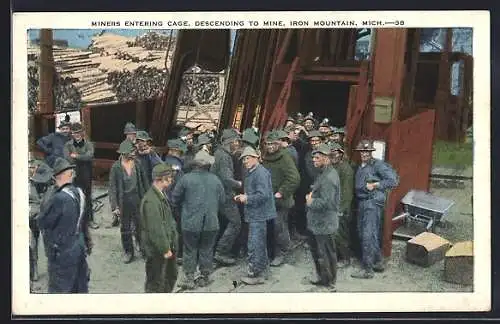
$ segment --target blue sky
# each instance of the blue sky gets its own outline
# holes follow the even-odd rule
[[[54,29],[54,39],[68,40],[68,46],[72,48],[81,48],[85,49],[90,45],[92,37],[97,34],[101,33],[105,29]],[[170,35],[170,29],[162,29],[164,30],[154,29],[149,30],[147,29],[109,29],[105,30],[119,35],[131,37],[139,36],[151,31],[155,31],[166,35]],[[28,36],[30,40],[34,40],[39,38],[39,30],[28,30]],[[235,30],[232,30],[232,39],[234,44]],[[176,32],[174,29],[174,36]]]

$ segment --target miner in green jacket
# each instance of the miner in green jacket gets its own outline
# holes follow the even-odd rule
[[[344,156],[344,151],[342,147],[339,143],[334,142],[330,144],[332,164],[337,171],[340,181],[340,209],[338,214],[339,218],[339,227],[335,239],[338,252],[337,255],[340,260],[345,262],[338,267],[349,265],[352,257],[351,248],[351,238],[350,231],[352,219],[351,208],[354,192],[354,173],[349,161],[346,160]]]
[[[277,213],[277,217],[274,226],[274,238],[273,251],[274,257],[271,266],[280,266],[283,262],[283,256],[288,250],[290,246],[290,237],[288,225],[288,218],[289,212],[294,204],[294,194],[300,183],[300,176],[292,157],[287,150],[281,146],[282,131],[275,131],[270,133],[265,142],[265,154],[263,157],[263,165],[271,174],[272,185]]]
[[[154,167],[152,173],[153,179],[153,183],[141,201],[140,210],[142,223],[141,230],[141,236],[146,260],[145,267],[146,272],[145,293],[168,293],[172,292],[177,280],[178,272],[177,266],[175,258],[178,242],[178,234],[170,206],[164,192],[173,181],[175,172],[171,166],[164,163],[160,163]]]

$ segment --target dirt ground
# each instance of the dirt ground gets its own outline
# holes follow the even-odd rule
[[[349,275],[357,268],[357,264],[338,270],[337,292],[472,292],[472,287],[448,283],[443,280],[444,261],[439,262],[430,267],[425,268],[405,262],[406,241],[393,240],[393,250],[386,271],[380,274],[375,274],[375,278],[370,280],[353,279]],[[111,221],[109,205],[106,198],[103,198],[104,207],[96,214],[96,219],[102,226],[98,229],[92,231],[95,246],[92,254],[88,259],[91,270],[90,293],[140,293],[144,291],[145,269],[143,260],[137,259],[130,264],[122,264],[120,234],[118,228],[106,228]],[[218,269],[212,274],[213,283],[207,287],[199,288],[194,292],[316,292],[327,291],[311,285],[305,279],[313,273],[313,262],[307,247],[302,245],[295,248],[285,264],[278,268],[272,268],[270,277],[264,285],[248,286],[240,283],[239,279],[245,272],[245,261],[243,260],[236,266]],[[472,185],[470,181],[465,183],[465,187],[457,189],[441,188],[433,188],[431,192],[438,196],[454,200],[455,204],[443,224],[436,229],[436,233],[454,243],[463,240],[473,240],[473,222],[471,201]],[[45,293],[47,289],[47,262],[41,245],[39,262],[40,280],[34,284],[34,293]],[[236,288],[232,285],[234,281],[238,282]]]

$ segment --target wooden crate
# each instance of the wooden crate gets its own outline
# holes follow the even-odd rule
[[[445,281],[458,284],[467,285],[473,285],[474,262],[473,243],[472,241],[458,242],[446,253],[444,266],[445,268]]]
[[[431,232],[423,232],[407,242],[406,257],[408,262],[419,265],[424,267],[428,267],[445,258],[446,252],[451,248],[452,244],[445,239]]]

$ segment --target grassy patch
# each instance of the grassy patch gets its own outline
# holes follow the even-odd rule
[[[436,166],[449,167],[462,168],[466,168],[473,165],[473,148],[472,143],[454,143],[442,141],[438,141],[434,143],[433,150],[433,165]]]

